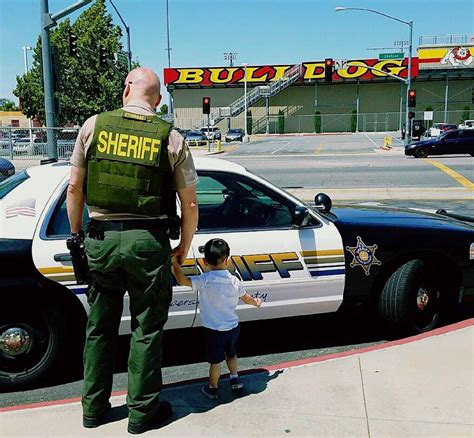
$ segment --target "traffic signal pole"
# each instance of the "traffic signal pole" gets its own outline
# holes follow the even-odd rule
[[[52,27],[56,26],[58,20],[91,2],[93,0],[81,0],[52,16],[49,12],[49,7],[48,0],[40,0],[41,28],[42,61],[44,92],[44,108],[48,149],[48,158],[52,158],[57,160],[58,156],[57,151],[57,139],[55,130],[56,124],[56,117],[54,105],[54,89],[52,69],[51,49],[50,36],[49,32]]]
[[[410,142],[412,133],[410,123],[411,125],[411,119],[409,119],[409,94],[411,87],[411,79],[412,57],[412,43],[413,25],[413,21],[410,20],[408,23],[409,27],[409,43],[408,66],[408,75],[406,83],[407,84],[406,99],[406,128],[405,145],[408,145]]]

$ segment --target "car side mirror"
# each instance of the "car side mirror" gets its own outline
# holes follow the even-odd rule
[[[324,193],[318,193],[315,197],[314,199],[315,207],[319,212],[324,213],[329,213],[332,207],[332,201],[330,197]]]
[[[309,212],[307,208],[303,206],[296,206],[295,209],[293,219],[293,224],[299,227],[299,226],[303,226],[307,225],[310,216]]]

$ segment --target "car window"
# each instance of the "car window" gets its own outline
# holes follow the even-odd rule
[[[0,182],[0,199],[2,199],[9,193],[29,178],[29,176],[26,171],[22,171]]]
[[[196,188],[200,212],[198,230],[218,230],[222,231],[240,229],[259,229],[284,228],[291,227],[293,223],[293,212],[295,207],[293,203],[254,181],[239,175],[217,172],[199,173],[199,182]]]
[[[70,226],[67,214],[66,199],[66,189],[62,195],[59,201],[56,205],[51,216],[48,224],[46,230],[46,236],[50,238],[66,238],[70,236]],[[83,213],[83,224],[87,224],[89,220],[88,209],[85,206]]]
[[[461,131],[462,133],[462,137],[465,138],[470,138],[474,139],[474,129],[469,130],[468,128],[467,130]]]
[[[450,132],[447,134],[446,134],[444,138],[447,140],[450,139],[456,139],[458,136],[458,132],[456,131],[454,132]]]

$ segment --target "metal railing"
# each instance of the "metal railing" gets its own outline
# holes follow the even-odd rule
[[[237,99],[227,107],[216,108],[210,115],[210,119],[213,121],[214,126],[226,117],[236,117],[245,110],[245,107],[249,108],[261,99],[274,96],[288,87],[298,80],[301,76],[302,68],[301,64],[297,64],[292,67],[283,74],[281,78],[266,85],[258,86],[249,91],[246,96],[243,96]],[[196,127],[205,126],[207,123],[207,118],[195,125]]]
[[[474,34],[452,34],[450,35],[423,35],[419,37],[419,46],[434,45],[449,45],[474,44]]]

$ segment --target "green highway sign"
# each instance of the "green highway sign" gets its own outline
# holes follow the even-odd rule
[[[378,59],[381,60],[401,59],[404,59],[404,54],[403,52],[400,52],[396,53],[380,53]]]
[[[115,55],[116,63],[119,64],[126,66],[128,65],[128,57],[127,53],[121,52],[116,52]]]

